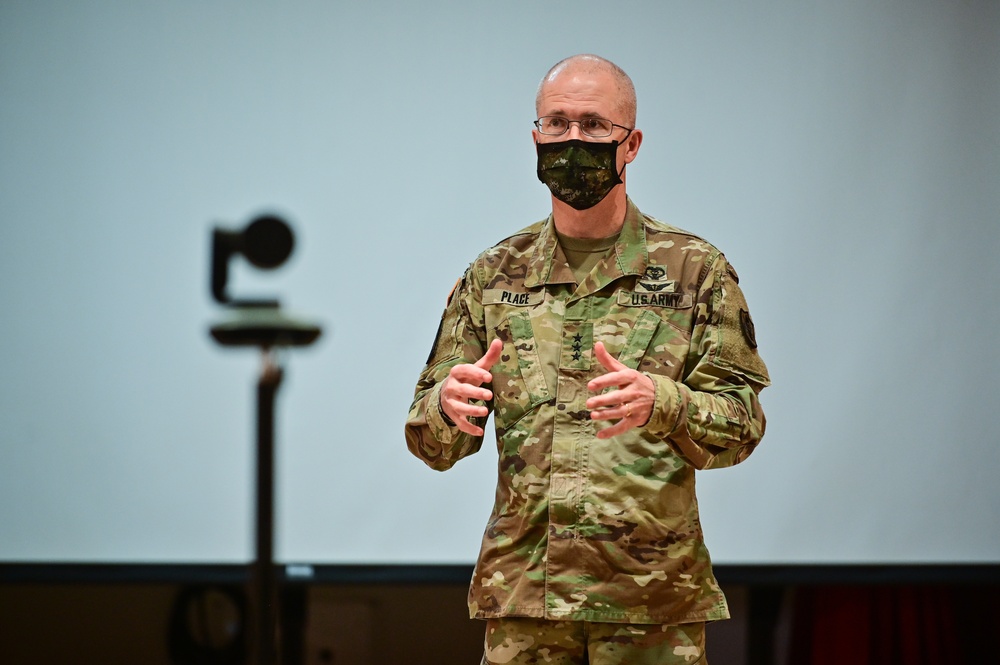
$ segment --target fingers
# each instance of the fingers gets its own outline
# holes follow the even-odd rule
[[[475,363],[463,363],[452,368],[442,387],[440,398],[442,410],[461,431],[477,436],[484,435],[483,429],[468,419],[488,416],[489,410],[484,405],[469,403],[477,400],[486,402],[493,398],[493,392],[480,386],[493,380],[490,370],[501,356],[503,344],[499,339],[494,339],[484,356]]]
[[[602,343],[598,341],[594,346],[595,358],[608,372],[588,382],[588,389],[597,394],[587,399],[586,406],[591,412],[590,416],[592,420],[617,421],[612,425],[597,432],[597,438],[606,439],[644,425],[650,419],[655,398],[655,387],[651,379],[643,373],[628,367],[610,355]],[[605,392],[609,387],[614,389]]]
[[[488,372],[499,359],[502,351],[503,344],[501,340],[498,338],[493,340],[485,355],[480,360],[475,363],[475,366],[485,370]]]
[[[627,379],[620,384],[616,383],[611,385],[621,385],[620,389],[613,390],[590,397],[585,404],[587,408],[593,410],[606,409],[620,406],[624,409],[620,415],[631,415],[638,414],[640,409],[650,412],[655,401],[655,385],[650,377],[638,371],[630,370],[631,374],[627,375]],[[594,390],[592,385],[598,380],[594,379],[588,387]],[[627,411],[626,405],[631,405],[631,411]]]
[[[470,418],[479,418],[488,416],[488,409],[484,406],[470,403],[463,400],[451,400],[449,403],[453,415],[449,416],[458,428],[460,430],[474,436],[480,436],[484,435],[484,429],[471,421]]]
[[[608,372],[588,382],[588,389],[592,392],[598,392],[607,388],[624,386],[633,380],[631,374],[635,372],[610,355],[602,342],[597,342],[594,346],[595,356],[599,362]]]
[[[607,439],[648,423],[655,400],[655,386],[648,376],[625,365],[612,356],[601,342],[594,344],[594,356],[606,372],[588,383],[587,388],[595,394],[587,400],[586,405],[592,420],[617,421],[596,433],[598,438]],[[500,360],[504,344],[498,339],[494,339],[484,355],[474,363],[465,363],[454,366],[442,386],[440,396],[441,409],[459,430],[475,436],[483,436],[484,430],[469,419],[487,417],[489,412],[488,408],[476,402],[487,402],[493,399],[493,392],[482,386],[492,381],[491,369]]]
[[[636,427],[641,427],[647,423],[652,413],[652,401],[639,393],[634,399],[623,394],[625,391],[615,391],[610,394],[623,401],[618,402],[611,406],[593,409],[590,414],[591,420],[600,421],[616,421],[609,427],[597,431],[596,436],[600,439],[607,439],[618,435]]]
[[[459,378],[454,378],[454,374],[463,375],[463,371],[456,372],[461,366],[456,366],[442,385],[440,396],[440,406],[445,415],[452,421],[459,430],[479,437],[484,434],[483,429],[468,419],[488,416],[488,410],[484,405],[470,403],[470,400],[481,400],[486,401],[492,398],[492,392],[479,386],[464,382]]]
[[[482,384],[492,382],[492,376],[490,372],[473,364],[459,364],[452,368],[448,377],[452,382],[473,388],[479,388]],[[493,396],[486,388],[479,391],[473,391],[472,398],[479,399],[488,399]],[[481,397],[478,395],[489,393],[489,397]]]
[[[609,354],[602,342],[596,342],[594,348],[595,356],[602,366],[610,372],[626,369],[627,367]]]
[[[631,419],[623,419],[609,427],[597,431],[596,436],[599,439],[608,439],[623,433],[639,425],[629,420]]]
[[[475,363],[464,363],[454,366],[451,370],[448,378],[460,384],[467,384],[477,387],[492,380],[490,370],[500,357],[502,350],[502,343],[499,339],[495,339],[488,349],[486,354]],[[484,390],[463,395],[472,399],[481,399],[488,400],[493,396],[491,392]]]
[[[444,399],[457,400],[477,400],[488,401],[493,398],[493,393],[488,389],[471,382],[466,382],[455,376],[463,373],[457,372],[451,376],[446,384],[442,387],[442,396]]]

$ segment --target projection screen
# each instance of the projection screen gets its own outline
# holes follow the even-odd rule
[[[1000,235],[1000,5],[994,2],[765,2],[391,3],[144,2],[0,4],[0,331],[4,359],[0,398],[0,560],[8,562],[244,562],[252,558],[254,400],[259,354],[217,347],[207,330],[225,314],[209,295],[209,237],[213,227],[238,229],[262,211],[287,216],[298,239],[289,264],[270,273],[234,263],[230,290],[238,296],[278,296],[285,307],[325,326],[318,344],[279,356],[287,374],[278,399],[276,555],[280,561],[325,564],[464,564],[473,562],[493,498],[496,453],[491,444],[444,475],[430,470],[405,450],[403,420],[450,288],[479,251],[548,214],[548,191],[537,181],[530,133],[536,85],[548,66],[573,53],[596,52],[618,62],[635,80],[644,144],[628,173],[629,194],[643,211],[716,243],[739,271],[774,385],[762,394],[769,431],[745,464],[698,475],[703,526],[717,564],[1000,563],[1000,444],[995,429]]]

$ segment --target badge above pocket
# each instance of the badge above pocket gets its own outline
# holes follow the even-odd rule
[[[687,309],[693,307],[693,296],[689,293],[661,292],[622,291],[618,292],[618,304],[623,306],[636,307],[682,309]]]
[[[535,306],[541,303],[544,298],[544,291],[514,291],[502,289],[487,289],[483,291],[482,301],[483,305]]]

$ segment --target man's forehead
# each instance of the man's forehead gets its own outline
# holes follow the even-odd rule
[[[540,100],[539,112],[543,115],[562,115],[576,117],[605,117],[614,109],[617,99],[613,89],[604,91],[551,89],[544,90]]]
[[[612,77],[589,72],[569,75],[569,72],[546,81],[541,92],[541,100],[543,104],[550,105],[566,104],[571,105],[598,105],[615,101],[618,96],[618,86]]]
[[[591,66],[571,65],[555,71],[545,79],[543,88],[558,87],[567,87],[582,88],[599,86],[603,87],[607,86],[618,87],[613,73],[605,68]]]

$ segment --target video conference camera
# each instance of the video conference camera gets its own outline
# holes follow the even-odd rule
[[[225,346],[256,346],[266,349],[274,347],[309,345],[318,338],[322,329],[316,324],[289,316],[281,311],[279,302],[275,299],[232,299],[227,292],[229,263],[233,256],[241,255],[253,266],[263,269],[272,269],[284,264],[294,248],[294,235],[289,225],[277,215],[265,214],[254,219],[244,229],[237,231],[215,228],[212,235],[211,291],[215,300],[228,308],[229,315],[226,320],[211,327],[211,334],[216,341]]]

